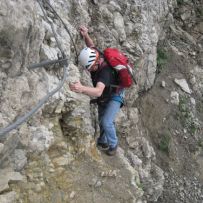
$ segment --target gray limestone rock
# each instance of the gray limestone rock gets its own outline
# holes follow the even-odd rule
[[[17,198],[17,196],[16,192],[12,191],[13,192],[8,192],[4,194],[0,195],[0,202],[3,203],[12,203],[16,202]]]
[[[115,12],[114,15],[114,25],[117,31],[118,31],[119,37],[120,42],[124,42],[126,39],[125,27],[124,22],[122,15],[118,12]]]
[[[38,127],[30,127],[31,133],[31,135],[29,143],[29,150],[33,152],[41,152],[48,149],[53,143],[54,139],[53,134],[54,133],[50,131],[44,126],[40,126]]]
[[[12,171],[9,167],[8,169],[0,170],[0,192],[2,192],[8,189],[9,189],[9,187],[8,183],[10,182],[23,181],[23,176],[18,172],[16,172]]]
[[[183,91],[189,94],[193,93],[192,92],[189,87],[187,81],[184,79],[176,79],[174,80],[176,84],[180,86]]]
[[[27,163],[26,151],[21,149],[16,149],[12,155],[11,156],[11,162],[15,164],[14,165],[13,167],[15,171],[21,171]]]
[[[157,0],[151,1],[129,0],[125,1],[107,0],[100,1],[96,0],[90,1],[83,0],[77,1],[49,1],[61,16],[68,28],[78,51],[83,48],[84,44],[78,32],[78,26],[82,24],[89,27],[89,33],[98,47],[102,49],[108,46],[115,46],[123,50],[130,58],[134,64],[140,62],[138,67],[133,68],[133,72],[138,80],[138,84],[126,91],[127,105],[122,109],[117,118],[119,136],[126,138],[129,150],[127,154],[119,147],[118,157],[131,175],[131,186],[137,191],[138,195],[131,195],[134,202],[147,202],[141,200],[144,194],[148,201],[157,201],[163,190],[164,179],[162,170],[152,162],[156,159],[154,149],[144,137],[148,135],[142,132],[141,120],[136,101],[140,90],[148,90],[153,86],[156,77],[157,59],[157,43],[167,35],[164,28],[170,26],[170,30],[176,41],[177,37],[184,39],[184,43],[188,43],[187,50],[193,58],[198,57],[199,65],[191,68],[190,80],[191,90],[186,80],[174,79],[184,92],[192,93],[191,89],[201,97],[203,93],[202,55],[192,48],[197,45],[195,36],[187,32],[178,24],[174,24],[173,12],[177,2],[173,0]],[[0,127],[2,128],[12,123],[31,109],[46,95],[58,85],[63,75],[62,69],[58,66],[41,68],[34,70],[29,70],[28,65],[44,60],[56,59],[59,50],[50,26],[44,17],[37,1],[23,1],[1,0],[0,14]],[[50,157],[52,164],[48,171],[52,173],[61,172],[76,158],[69,151],[74,152],[75,155],[85,152],[94,159],[97,153],[95,146],[95,124],[96,115],[92,116],[91,112],[93,108],[88,104],[90,99],[88,96],[71,92],[68,86],[70,82],[80,81],[86,85],[91,85],[89,74],[76,65],[74,59],[76,54],[73,48],[72,41],[60,22],[49,9],[48,16],[56,30],[56,34],[67,55],[69,64],[68,71],[68,78],[60,92],[56,93],[38,112],[15,131],[16,135],[20,137],[20,145],[16,144],[14,149],[2,142],[0,146],[0,153],[10,147],[12,154],[9,158],[10,164],[15,170],[20,171],[24,168],[28,161],[26,156],[27,152],[39,152],[52,154],[52,147],[62,150]],[[0,173],[0,193],[9,189],[9,181],[18,181],[22,180],[21,174],[14,172]],[[180,18],[192,25],[195,14],[193,8],[182,6],[180,14]],[[40,195],[45,185],[39,183],[34,191],[30,191],[29,201],[41,202]],[[174,53],[183,58],[187,56],[187,52],[179,47],[175,40],[170,46]],[[0,195],[0,202],[15,202],[16,192],[10,192]],[[179,104],[179,94],[170,89],[171,102],[177,105]],[[33,163],[33,169],[40,170],[37,174],[41,180],[42,178],[40,165],[36,159]],[[202,21],[194,26],[195,31],[202,32]],[[140,178],[143,182],[144,192],[139,186]],[[73,199],[80,194],[72,193],[69,198]],[[29,174],[31,182],[35,180],[34,174]],[[167,79],[167,87],[160,90],[167,91],[170,86]],[[104,183],[98,182],[98,187],[102,187]],[[194,99],[190,101],[195,109]],[[54,169],[54,164],[60,167]],[[181,193],[182,199],[185,196]]]
[[[170,95],[171,99],[171,103],[174,104],[179,105],[179,93],[175,91],[172,91]]]
[[[4,144],[0,143],[0,155],[1,153],[2,152],[4,148]]]

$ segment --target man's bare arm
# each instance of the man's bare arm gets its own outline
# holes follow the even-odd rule
[[[99,97],[101,96],[105,87],[105,86],[102,82],[98,82],[96,85],[96,87],[83,86],[79,81],[73,84],[69,84],[70,90],[78,93],[82,93],[90,96]]]

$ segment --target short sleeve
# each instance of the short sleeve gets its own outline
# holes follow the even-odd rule
[[[111,69],[109,68],[103,68],[100,72],[98,76],[97,82],[101,82],[106,86],[110,86],[111,82]]]

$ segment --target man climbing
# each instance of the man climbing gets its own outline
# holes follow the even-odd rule
[[[106,151],[107,155],[111,156],[116,154],[118,143],[118,139],[116,134],[115,123],[114,125],[115,118],[120,109],[120,108],[123,103],[124,93],[124,89],[118,87],[118,81],[117,72],[107,64],[101,53],[96,49],[93,42],[88,33],[88,29],[84,26],[80,26],[80,32],[84,39],[87,47],[83,49],[80,53],[79,58],[80,65],[84,68],[90,72],[93,85],[93,87],[86,86],[82,85],[79,81],[73,84],[69,85],[71,91],[84,94],[95,97],[97,97],[98,110],[100,131],[100,135],[97,141],[97,145],[99,149]]]

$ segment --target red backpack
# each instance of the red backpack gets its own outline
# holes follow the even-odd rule
[[[131,86],[133,82],[132,79],[134,80],[135,81],[132,77],[132,69],[128,59],[124,54],[117,49],[115,48],[106,48],[103,53],[105,58],[111,67],[112,66],[118,73],[119,81],[119,85],[122,87],[127,88]]]

